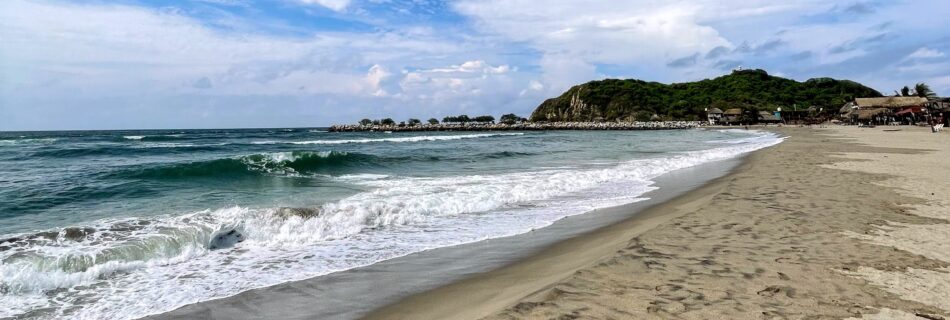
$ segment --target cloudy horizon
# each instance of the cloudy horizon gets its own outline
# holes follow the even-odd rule
[[[950,95],[950,35],[940,32],[949,28],[950,3],[943,1],[798,1],[792,4],[761,0],[739,1],[516,1],[342,0],[38,1],[10,0],[0,4],[0,130],[171,128],[308,127],[354,122],[361,118],[421,118],[513,112],[526,117],[543,99],[557,96],[572,85],[603,78],[631,78],[668,83],[700,80],[725,74],[737,67],[765,69],[771,74],[801,81],[818,76],[855,80],[887,94],[923,81],[939,94]]]

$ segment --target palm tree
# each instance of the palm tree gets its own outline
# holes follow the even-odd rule
[[[923,83],[917,83],[914,88],[914,91],[918,97],[931,98],[933,98],[937,96],[935,92],[933,92],[927,84]]]
[[[910,88],[906,86],[904,86],[901,90],[901,96],[905,96],[904,97],[910,96]]]

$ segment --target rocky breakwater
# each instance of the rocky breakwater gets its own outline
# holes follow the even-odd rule
[[[640,122],[531,122],[510,124],[500,123],[462,123],[406,125],[402,126],[396,125],[334,125],[329,128],[329,132],[370,132],[374,131],[409,132],[440,131],[529,131],[552,130],[660,130],[687,129],[700,127],[705,123],[698,121],[658,121]]]

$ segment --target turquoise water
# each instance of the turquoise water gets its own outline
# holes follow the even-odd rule
[[[0,132],[0,307],[0,317],[97,319],[104,318],[132,318],[170,310],[185,304],[236,294],[245,290],[357,267],[423,250],[522,233],[595,208],[633,202],[653,188],[651,179],[672,170],[733,157],[782,141],[771,133],[737,130],[486,132],[404,133],[329,133],[319,129],[288,129],[18,132]]]

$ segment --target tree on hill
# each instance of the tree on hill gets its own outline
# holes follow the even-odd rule
[[[432,125],[436,125],[440,122],[438,120],[434,118],[430,118],[428,121],[429,124]]]
[[[360,125],[365,126],[371,125],[373,122],[372,120],[364,118],[365,119],[360,120],[359,123]]]
[[[390,126],[395,125],[395,121],[393,119],[389,118],[385,118],[380,121],[381,124],[386,126]]]
[[[406,123],[410,126],[415,126],[421,124],[421,122],[419,119],[411,118]]]

